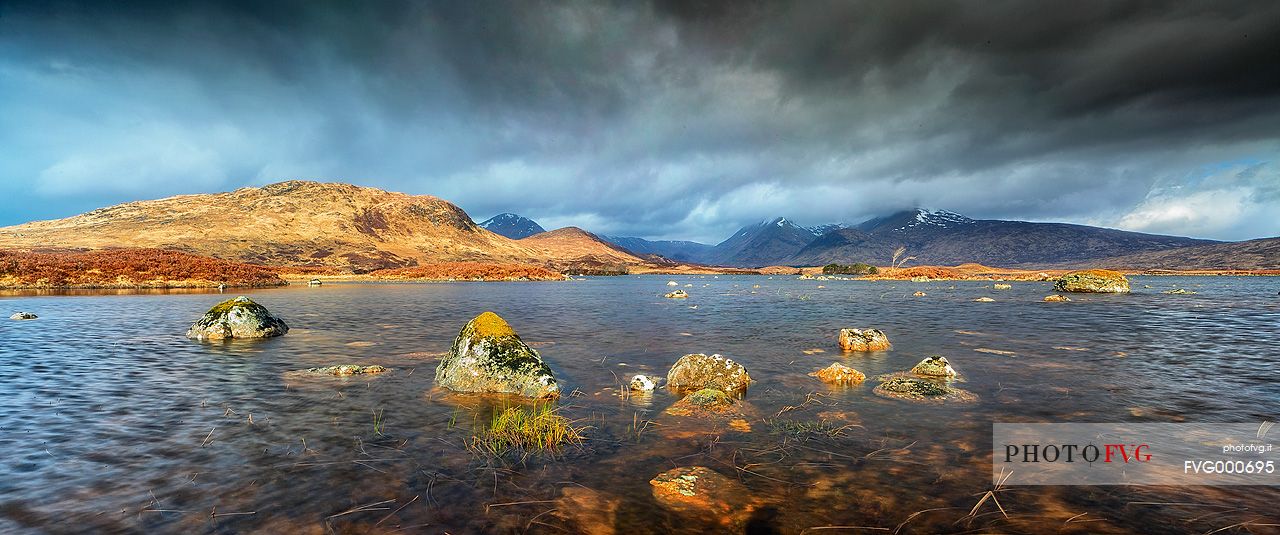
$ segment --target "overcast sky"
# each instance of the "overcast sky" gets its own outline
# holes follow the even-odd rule
[[[34,2],[0,1],[0,225],[61,217],[116,203],[185,193],[213,192],[298,178],[345,182],[444,197],[479,220],[508,210],[536,219],[547,229],[574,224],[598,233],[718,242],[745,223],[781,215],[804,224],[860,220],[913,206],[947,209],[973,217],[1077,222],[1141,231],[1235,240],[1280,234],[1280,2],[819,2],[315,2]]]

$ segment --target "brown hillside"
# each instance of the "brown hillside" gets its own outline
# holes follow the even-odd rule
[[[565,276],[557,272],[538,266],[523,264],[499,264],[468,262],[429,264],[414,267],[379,270],[367,275],[374,280],[409,280],[442,281],[447,280],[470,281],[501,281],[524,280],[552,281],[565,280]]]
[[[576,227],[566,227],[561,229],[535,234],[517,241],[521,245],[527,246],[544,258],[562,259],[550,263],[563,270],[588,272],[601,269],[612,269],[623,270],[627,267],[653,263],[653,261],[643,259],[622,248],[604,241],[595,235]]]
[[[345,184],[289,181],[256,188],[246,188],[224,193],[187,195],[118,205],[59,220],[34,222],[0,229],[0,247],[73,247],[84,248],[137,247],[173,249],[230,260],[266,265],[331,267],[358,272],[444,262],[534,263],[541,265],[562,265],[597,258],[597,248],[583,241],[583,251],[568,242],[552,247],[531,247],[480,228],[458,207],[437,197],[405,194]],[[612,259],[624,263],[644,263],[640,258],[621,254]]]

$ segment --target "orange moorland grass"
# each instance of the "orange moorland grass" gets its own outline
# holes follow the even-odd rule
[[[159,249],[126,248],[88,251],[70,250],[26,251],[0,250],[0,288],[178,288],[215,287],[221,284],[232,286],[273,286],[286,284],[272,268]]]
[[[471,262],[452,262],[428,264],[412,267],[377,270],[369,274],[370,278],[392,280],[463,280],[484,281],[507,280],[564,280],[564,275],[542,267],[528,264],[506,264]]]
[[[269,269],[281,275],[307,275],[330,276],[339,276],[344,274],[339,268],[328,266],[268,266]]]
[[[974,263],[967,263],[951,267],[943,266],[915,266],[907,268],[881,268],[877,274],[864,276],[865,279],[880,280],[907,280],[915,278],[921,278],[941,280],[1022,280],[1026,281],[1047,280],[1065,272],[1064,270],[1022,270],[990,267]]]
[[[932,266],[915,266],[917,267],[890,269],[881,270],[881,274],[888,278],[909,278],[922,277],[934,279],[953,279],[961,277],[961,272],[951,268]]]

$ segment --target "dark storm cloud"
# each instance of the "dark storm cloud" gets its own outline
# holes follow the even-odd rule
[[[747,221],[783,214],[806,223],[855,220],[916,203],[981,216],[1072,221],[1233,239],[1280,234],[1279,201],[1280,103],[1280,4],[1272,2],[800,2],[484,2],[0,3],[0,145],[11,151],[0,164],[3,224],[63,215],[133,198],[224,189],[297,177],[346,181],[448,198],[480,218],[501,211],[522,212],[549,227],[574,224],[604,233],[717,240]]]

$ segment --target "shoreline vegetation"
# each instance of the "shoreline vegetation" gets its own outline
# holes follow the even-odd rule
[[[175,289],[273,287],[310,281],[375,282],[381,281],[426,282],[564,281],[580,275],[596,275],[590,270],[561,269],[524,263],[470,262],[446,262],[354,273],[324,266],[268,266],[237,262],[164,249],[130,248],[89,250],[52,248],[35,250],[0,250],[0,289]],[[642,274],[669,275],[757,275],[790,276],[819,280],[844,279],[903,281],[963,280],[1051,281],[1072,270],[1058,268],[1041,270],[1001,268],[969,263],[954,266],[875,267],[870,273],[854,274],[832,273],[832,268],[776,266],[748,269],[686,264],[658,266],[626,266],[610,273],[634,275]],[[1125,275],[1176,276],[1278,276],[1280,270],[1248,270],[1232,269],[1210,270],[1147,269],[1137,270],[1119,268]]]

